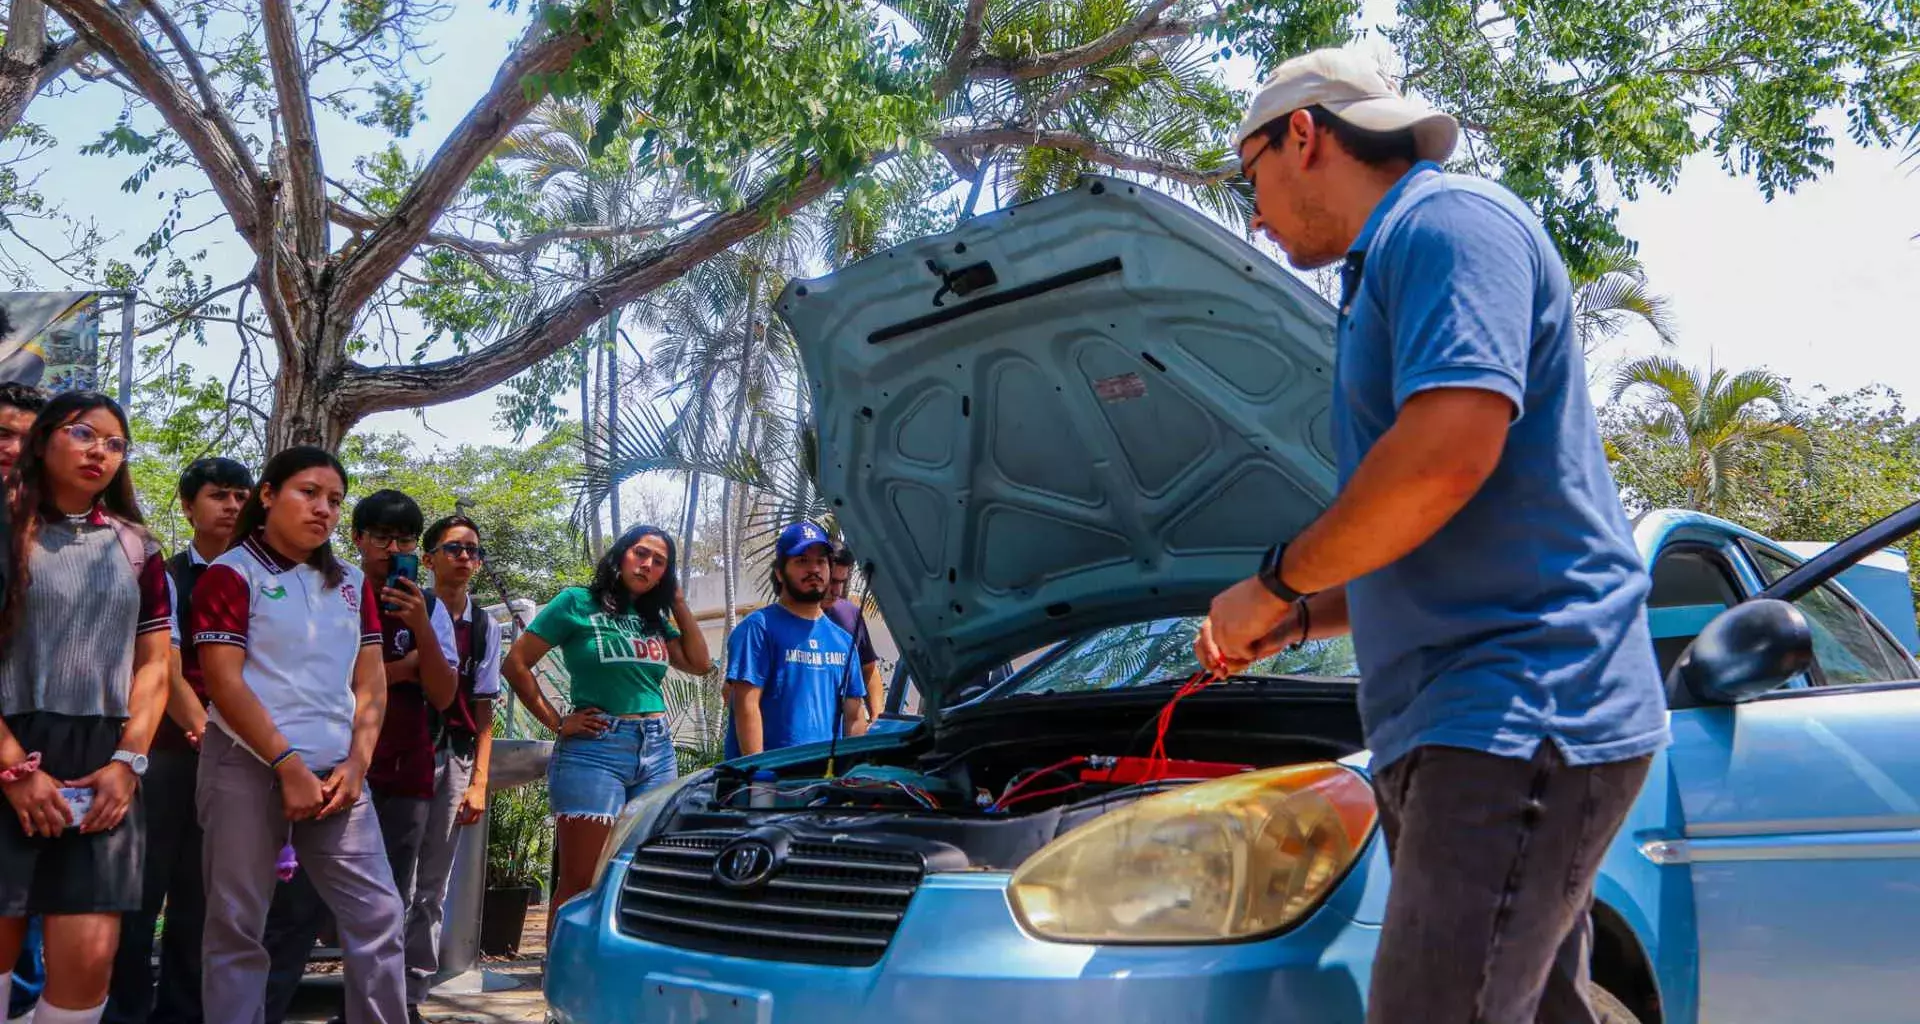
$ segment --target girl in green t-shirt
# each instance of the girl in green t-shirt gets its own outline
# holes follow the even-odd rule
[[[558,737],[548,769],[549,800],[557,821],[558,876],[552,906],[587,888],[596,859],[621,808],[642,792],[673,781],[678,774],[675,750],[666,722],[662,682],[669,666],[696,676],[708,673],[711,661],[704,636],[678,587],[675,545],[663,530],[642,524],[625,532],[599,560],[590,586],[565,589],[540,612],[506,655],[501,671],[529,710]],[[562,717],[540,691],[530,669],[556,647],[569,675],[572,712]]]

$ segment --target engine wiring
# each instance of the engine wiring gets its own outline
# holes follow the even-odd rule
[[[1085,764],[1089,759],[1084,756],[1075,756],[1034,772],[1016,777],[996,800],[985,809],[990,813],[998,813],[1005,810],[1019,793],[1035,780]],[[1067,786],[1030,795],[1022,799],[1080,788],[1085,783],[1077,781]]]
[[[1220,676],[1202,670],[1185,680],[1156,714],[1139,732],[1154,728],[1154,742],[1146,758],[1076,755],[1039,769],[1016,773],[997,798],[988,801],[985,789],[980,792],[983,813],[1000,814],[1017,805],[1045,797],[1071,793],[1092,785],[1131,781],[1130,785],[1066,806],[1070,809],[1083,809],[1236,771],[1248,770],[1251,766],[1172,761],[1165,744],[1178,703],[1212,684]],[[831,776],[791,788],[779,788],[778,799],[802,801],[809,810],[833,805],[836,792],[849,799],[898,792],[924,811],[946,810],[940,798],[927,787],[906,779],[862,777],[858,768],[838,777]],[[1035,789],[1037,781],[1063,775],[1065,784]],[[971,750],[942,762],[942,770],[962,761]],[[918,782],[934,779],[929,773],[912,772]],[[1190,774],[1194,778],[1173,778],[1175,771]]]

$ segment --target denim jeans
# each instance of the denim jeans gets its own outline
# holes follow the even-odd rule
[[[678,776],[677,758],[664,716],[633,719],[613,719],[611,727],[597,737],[564,737],[556,743],[549,765],[549,803],[556,818],[583,818],[612,823],[627,802],[646,791],[674,781]]]
[[[1387,910],[1373,969],[1368,1024],[1596,1024],[1587,994],[1593,885],[1602,859],[1642,786],[1651,763],[1648,757],[1591,766],[1568,765],[1552,741],[1543,741],[1531,761],[1441,746],[1421,747],[1380,770],[1374,783],[1393,873]]]

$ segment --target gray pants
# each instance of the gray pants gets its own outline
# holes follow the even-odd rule
[[[402,1024],[408,1019],[404,996],[403,907],[393,883],[372,802],[364,793],[351,809],[326,819],[288,825],[274,773],[216,727],[204,739],[197,790],[199,818],[209,840],[203,848],[207,899],[203,955],[203,1004],[208,1024],[262,1024],[269,960],[262,938],[276,881],[275,866],[280,848],[290,835],[299,859],[338,922],[344,956],[348,1024]]]
[[[1372,1024],[1596,1024],[1587,996],[1593,886],[1601,861],[1647,776],[1649,757],[1595,766],[1569,766],[1550,741],[1529,761],[1439,746],[1418,748],[1379,772],[1375,786],[1392,868],[1392,887],[1373,970],[1367,1019]]]
[[[443,751],[436,766],[436,791],[429,808],[412,897],[406,916],[406,954],[408,1003],[416,1005],[427,997],[434,977],[438,972],[444,898],[461,830],[455,819],[473,775],[474,758]]]

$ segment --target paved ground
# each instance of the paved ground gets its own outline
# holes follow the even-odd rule
[[[541,987],[541,972],[544,964],[546,933],[546,906],[530,907],[519,955],[512,958],[487,958],[483,964],[486,991],[475,993],[435,992],[421,1008],[423,1017],[436,1024],[541,1024],[545,1019],[545,1005]],[[323,1023],[338,1005],[338,964],[317,964],[288,1015],[288,1021],[303,1024]]]

